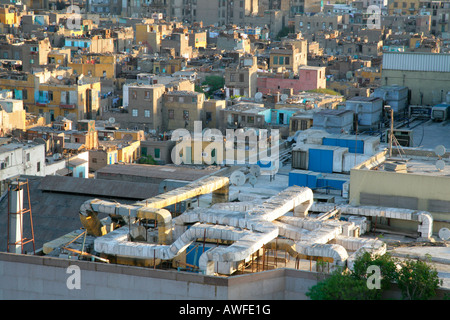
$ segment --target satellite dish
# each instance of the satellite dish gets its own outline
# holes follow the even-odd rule
[[[112,124],[115,123],[115,118],[114,117],[110,117],[108,121],[110,121],[108,122]]]
[[[288,97],[288,95],[284,94],[282,94],[280,98],[282,102],[283,101],[286,101]]]
[[[261,101],[263,94],[261,92],[257,92],[255,95],[255,100],[257,101]]]
[[[446,150],[444,146],[443,145],[440,145],[436,146],[435,150],[434,150],[437,156],[441,157],[445,154]]]
[[[447,228],[442,228],[440,229],[438,234],[440,238],[444,241],[448,240],[449,238],[450,240],[450,230]]]
[[[230,181],[233,185],[237,186],[241,186],[245,184],[246,180],[246,176],[245,175],[242,171],[238,170],[237,170],[233,172],[230,177]]]
[[[436,167],[439,171],[443,171],[445,167],[445,162],[442,160],[437,160],[436,163],[435,167],[436,165]]]

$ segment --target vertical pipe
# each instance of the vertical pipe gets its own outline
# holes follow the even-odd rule
[[[262,256],[263,254],[262,261],[262,271],[264,271],[265,263],[265,248],[263,244],[263,252]]]
[[[23,253],[23,247],[22,243],[23,237],[23,213],[22,215],[23,207],[23,190],[18,183],[17,187],[10,188],[9,215],[9,236],[8,243],[13,244],[13,248],[11,252],[18,254]]]

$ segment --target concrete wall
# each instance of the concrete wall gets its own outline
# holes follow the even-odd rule
[[[442,211],[439,212],[435,211],[438,203],[448,203],[448,194],[450,194],[450,178],[445,176],[422,175],[410,173],[406,174],[375,170],[371,170],[355,168],[351,170],[350,177],[351,188],[349,202],[357,205],[361,205],[361,194],[367,193],[381,196],[408,197],[417,199],[417,210],[429,211],[432,215],[434,220],[433,225],[433,232],[438,232],[440,228],[450,226],[450,213]]]
[[[251,299],[306,299],[305,293],[309,288],[317,283],[316,274],[292,269],[279,269],[225,278],[192,273],[167,270],[155,270],[150,268],[134,267],[83,261],[74,261],[58,258],[0,253],[0,299],[196,299],[213,300],[236,299],[240,300]],[[66,270],[71,265],[76,265],[80,267],[81,281],[81,288],[69,290],[66,283],[73,273]]]
[[[382,69],[382,85],[396,85],[408,87],[411,92],[410,104],[415,105],[433,105],[445,101],[445,96],[448,91],[448,84],[450,80],[450,72],[434,72],[410,71],[392,70]]]

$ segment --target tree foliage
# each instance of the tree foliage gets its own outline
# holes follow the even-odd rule
[[[431,267],[426,262],[418,260],[407,260],[402,263],[402,267],[398,273],[398,277],[397,282],[402,294],[403,299],[408,300],[427,300],[432,298],[436,295],[436,291],[443,282],[438,277],[438,273],[436,269]]]
[[[353,271],[335,271],[329,277],[310,288],[306,295],[313,300],[373,300],[382,299],[383,292],[390,289],[392,284],[396,283],[402,294],[402,299],[409,300],[426,300],[431,299],[436,296],[436,291],[442,283],[438,276],[436,269],[424,261],[407,259],[402,262],[388,254],[377,256],[373,256],[369,253],[365,253],[355,260]],[[371,266],[378,266],[381,274],[380,289],[369,289],[368,282],[370,275],[367,270]]]
[[[142,156],[142,157],[138,159],[138,163],[141,164],[145,164],[156,165],[157,163],[151,155],[146,155],[148,156]]]
[[[343,273],[340,271],[334,271],[330,277],[314,286],[305,294],[312,300],[370,300],[375,299],[374,291],[367,288],[366,281],[355,277],[348,273]]]
[[[203,80],[202,85],[206,85],[210,87],[210,90],[206,92],[205,91],[205,95],[208,97],[211,97],[214,93],[216,91],[219,89],[223,88],[225,84],[225,80],[224,77],[220,76],[206,76],[204,82]]]

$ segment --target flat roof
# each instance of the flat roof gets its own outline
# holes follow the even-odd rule
[[[109,165],[98,170],[96,172],[98,176],[105,175],[125,175],[164,179],[171,179],[187,181],[194,181],[221,169],[218,167],[203,169],[195,169],[181,166],[159,165],[131,164],[118,164],[116,165]]]
[[[66,176],[49,175],[44,177],[39,184],[39,189],[43,191],[59,192],[85,195],[108,197],[140,200],[152,197],[158,194],[159,184],[154,184],[138,182],[119,181],[100,179],[89,179]]]

